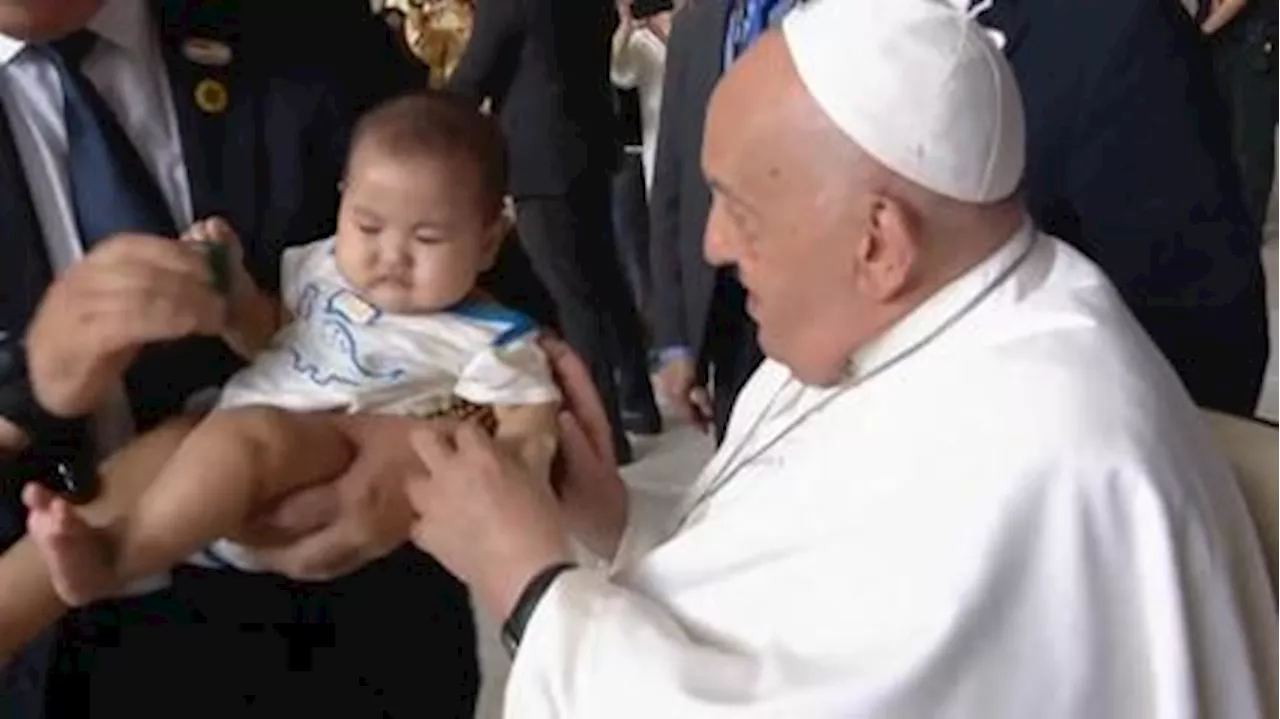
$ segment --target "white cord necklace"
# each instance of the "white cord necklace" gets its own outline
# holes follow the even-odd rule
[[[696,512],[735,479],[741,467],[757,458],[778,444],[801,425],[836,399],[876,377],[883,374],[939,337],[977,307],[1014,274],[1027,258],[1036,241],[1033,233],[1032,239],[1016,258],[971,299],[955,311],[930,332],[895,355],[865,374],[848,378],[834,391],[798,415],[773,437],[753,450],[751,454],[738,460],[767,418],[782,410],[777,405],[785,390],[793,384],[790,380],[784,382],[775,391],[762,411],[758,413],[745,435],[737,444],[727,461],[723,463],[720,476],[700,493],[681,515],[674,531],[679,532]],[[793,392],[791,402],[799,401],[802,392]]]

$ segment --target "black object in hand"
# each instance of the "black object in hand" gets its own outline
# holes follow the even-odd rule
[[[633,0],[630,6],[630,13],[633,18],[639,20],[648,18],[674,9],[674,4],[673,0]]]
[[[231,255],[229,246],[222,242],[211,241],[199,243],[204,254],[214,288],[221,294],[229,295],[231,287]]]
[[[96,498],[99,488],[99,481],[91,454],[84,452],[69,456],[59,456],[30,450],[12,461],[3,463],[6,474],[4,480],[20,487],[30,482],[37,482],[63,496],[73,504],[81,504]]]

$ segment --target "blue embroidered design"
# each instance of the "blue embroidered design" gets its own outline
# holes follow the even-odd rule
[[[313,313],[320,291],[319,287],[313,282],[307,284],[304,288],[299,298],[297,312],[298,317],[302,319],[310,319]]]
[[[306,340],[313,339],[332,352],[319,352],[330,361],[341,358],[342,367],[324,366],[303,356],[297,346],[289,347],[293,369],[320,386],[326,386],[334,383],[355,386],[373,382],[397,381],[405,375],[405,370],[400,368],[385,370],[370,366],[363,359],[351,324],[371,325],[380,315],[380,311],[344,289],[339,289],[329,296],[317,318],[318,326],[306,328],[302,344],[306,344]],[[299,303],[299,317],[310,326],[320,290],[315,284],[308,284]],[[352,310],[367,310],[369,314],[363,318],[353,315]]]

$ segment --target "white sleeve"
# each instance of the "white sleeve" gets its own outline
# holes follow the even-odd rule
[[[800,714],[769,714],[751,703],[752,676],[759,671],[755,657],[696,640],[672,616],[650,599],[610,582],[602,572],[579,568],[561,575],[548,589],[531,615],[509,676],[504,703],[506,719],[651,719],[655,717],[698,717],[706,719],[749,719]],[[721,685],[712,687],[709,677]]]
[[[548,360],[536,341],[537,332],[531,332],[508,343],[488,347],[468,362],[454,387],[454,395],[473,403],[485,405],[520,405],[558,402],[561,395],[552,375]]]
[[[639,82],[639,64],[643,61],[640,57],[641,49],[636,41],[635,28],[625,33],[624,28],[621,24],[613,35],[610,74],[612,83],[617,87],[625,90],[634,89]]]

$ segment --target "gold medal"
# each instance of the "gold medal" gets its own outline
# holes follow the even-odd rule
[[[194,98],[197,106],[206,113],[217,114],[225,111],[229,101],[229,94],[225,85],[217,80],[207,78],[200,81],[194,89]]]

